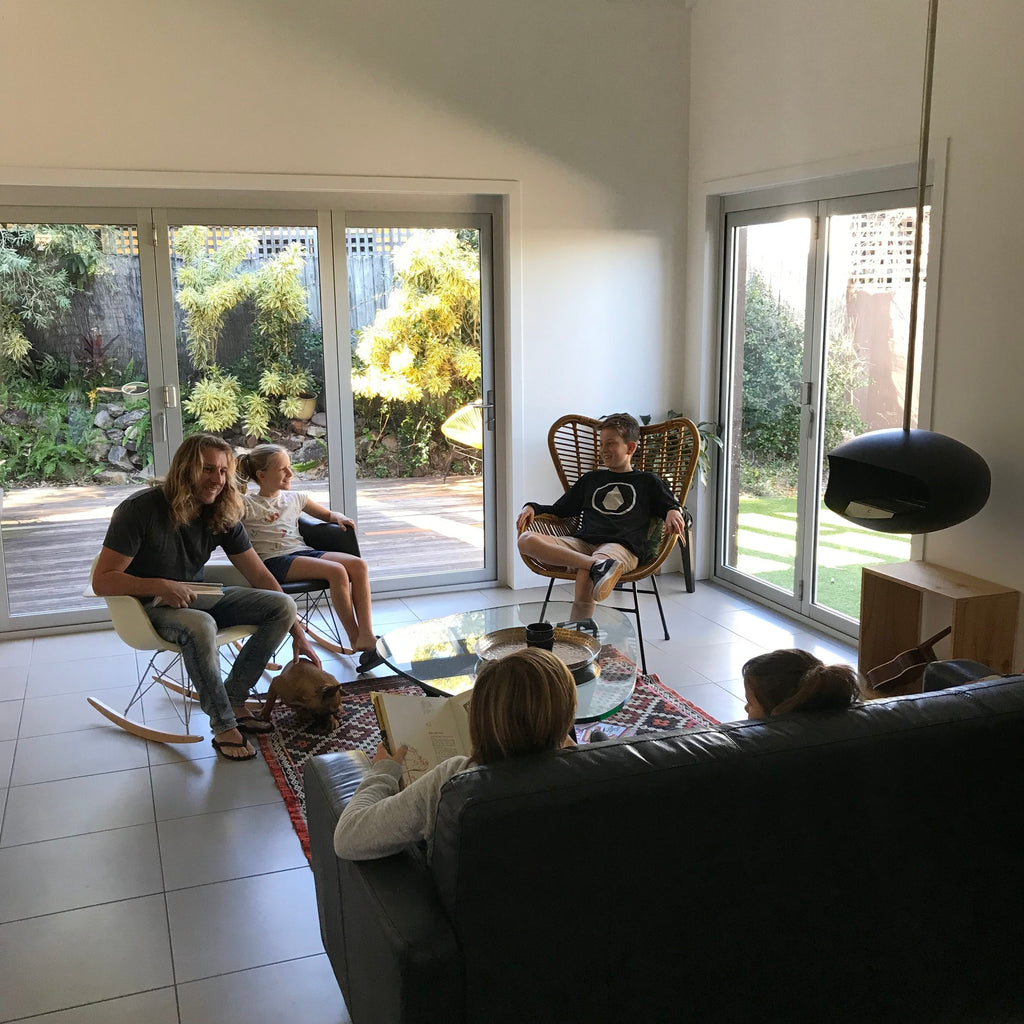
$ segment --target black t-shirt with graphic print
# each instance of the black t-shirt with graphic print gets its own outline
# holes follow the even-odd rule
[[[581,525],[574,535],[585,541],[596,544],[611,542],[620,543],[642,558],[651,518],[664,519],[668,512],[681,506],[664,481],[654,473],[635,470],[619,473],[604,468],[586,473],[552,506],[529,502],[536,514],[552,514],[566,519],[582,513]]]
[[[252,546],[240,521],[226,532],[215,534],[209,528],[203,515],[183,527],[175,527],[171,519],[169,506],[161,488],[155,487],[132,494],[114,509],[103,545],[132,559],[125,572],[136,577],[168,579],[187,582],[202,579],[202,571],[213,550],[220,545],[228,555],[241,553]]]

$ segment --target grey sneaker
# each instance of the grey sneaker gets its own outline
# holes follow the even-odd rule
[[[599,728],[594,728],[589,735],[588,743],[592,744],[606,741],[611,738],[604,731]]]
[[[609,558],[593,564],[590,568],[589,573],[593,586],[593,599],[598,602],[604,601],[610,595],[625,567],[620,562]]]

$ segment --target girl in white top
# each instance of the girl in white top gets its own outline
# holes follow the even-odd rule
[[[288,452],[277,444],[260,444],[237,460],[239,476],[257,482],[259,492],[245,494],[243,523],[254,548],[279,583],[324,579],[328,582],[333,605],[348,636],[354,652],[361,652],[358,668],[361,673],[380,664],[371,617],[371,597],[367,563],[357,556],[342,552],[310,549],[303,539],[298,526],[300,512],[349,530],[355,527],[354,521],[313,501],[307,493],[289,490],[293,473]]]

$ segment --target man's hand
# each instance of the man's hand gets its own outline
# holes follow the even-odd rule
[[[163,603],[169,607],[177,609],[188,607],[198,594],[188,583],[164,579],[152,581],[156,584],[158,592],[155,596],[159,597]]]
[[[383,743],[379,743],[375,753],[371,760],[373,764],[384,760],[392,760],[400,764],[404,763],[408,747],[404,745],[400,747],[392,755],[386,748]]]
[[[672,509],[667,514],[665,518],[665,528],[667,533],[671,535],[682,536],[685,528],[685,522],[679,509]]]
[[[526,505],[519,515],[516,521],[517,530],[521,532],[528,528],[534,520],[535,516],[535,511],[531,505]]]
[[[292,646],[293,654],[293,660],[300,657],[304,657],[311,661],[317,668],[322,668],[322,663],[309,641],[304,631],[297,622],[292,632],[293,642]]]

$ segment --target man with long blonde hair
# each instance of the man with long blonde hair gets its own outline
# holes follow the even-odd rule
[[[134,596],[140,599],[158,634],[180,647],[188,674],[197,691],[203,711],[209,716],[216,752],[227,760],[249,760],[257,754],[244,735],[269,731],[274,727],[251,715],[245,708],[246,697],[288,631],[293,635],[293,654],[321,664],[296,621],[296,608],[252,548],[241,521],[242,499],[234,485],[235,459],[231,445],[213,434],[197,434],[186,439],[175,453],[168,475],[156,486],[132,495],[115,508],[94,573],[93,590],[100,596]],[[192,584],[198,581],[213,549],[220,546],[251,587],[226,587],[223,596],[205,611],[190,606],[197,596]],[[236,625],[254,626],[257,630],[242,647],[226,679],[222,679],[215,637],[218,629]]]

